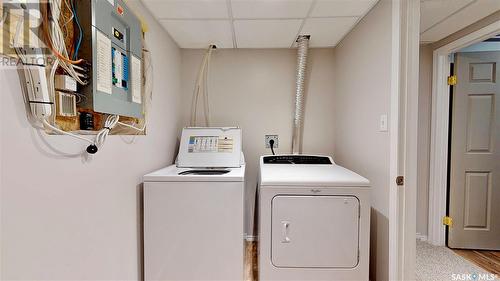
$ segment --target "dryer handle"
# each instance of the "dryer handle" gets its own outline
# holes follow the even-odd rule
[[[290,222],[288,221],[282,221],[282,237],[283,237],[281,242],[284,243],[290,243],[291,241],[288,235],[290,224]]]

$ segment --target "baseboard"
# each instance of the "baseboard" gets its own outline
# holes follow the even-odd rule
[[[427,241],[428,237],[427,235],[419,234],[421,233],[416,233],[416,239],[420,241]]]

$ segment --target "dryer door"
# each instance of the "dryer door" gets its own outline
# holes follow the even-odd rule
[[[358,263],[359,233],[359,212],[360,204],[358,199],[353,196],[275,196],[272,201],[272,262],[275,267],[306,268],[355,268]]]

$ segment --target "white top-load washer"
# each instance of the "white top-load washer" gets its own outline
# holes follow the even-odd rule
[[[243,259],[244,253],[243,236],[245,164],[242,152],[241,130],[237,128],[185,128],[182,134],[177,163],[144,176],[144,254],[145,280],[243,280]]]
[[[263,281],[270,280],[368,280],[369,268],[370,197],[369,180],[343,167],[336,165],[330,156],[282,155],[280,156],[262,156],[260,162],[259,187],[259,279]]]

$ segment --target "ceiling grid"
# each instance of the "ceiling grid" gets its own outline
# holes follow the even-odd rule
[[[311,35],[310,47],[334,47],[354,28],[379,0],[141,0],[181,48],[205,48],[210,44],[215,44],[219,48],[293,48],[298,35]],[[487,16],[500,10],[500,0],[421,0],[421,42],[426,43],[438,41],[455,32]]]
[[[421,43],[430,43],[438,41],[453,33],[458,31],[500,10],[500,0],[421,0]]]
[[[218,48],[287,48],[294,47],[296,38],[300,35],[311,35],[310,47],[335,47],[341,40],[355,25],[380,0],[142,0],[144,3],[181,48],[205,48],[210,44],[216,44]]]

